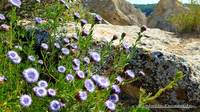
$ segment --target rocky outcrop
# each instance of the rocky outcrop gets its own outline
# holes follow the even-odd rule
[[[139,87],[146,89],[146,93],[151,92],[154,94],[160,89],[167,86],[173,79],[175,77],[177,69],[182,71],[187,75],[176,83],[179,84],[173,88],[169,90],[164,91],[158,98],[154,100],[149,102],[149,104],[154,105],[167,105],[172,106],[177,105],[182,106],[184,105],[192,108],[170,109],[165,108],[164,112],[181,112],[186,111],[197,112],[200,108],[200,54],[200,39],[196,38],[184,39],[184,37],[180,38],[175,38],[178,36],[173,33],[164,31],[157,29],[152,29],[148,28],[143,34],[144,36],[141,40],[136,50],[137,54],[131,60],[130,64],[125,67],[125,69],[129,69],[133,71],[137,74],[140,70],[144,71],[146,75],[142,78],[130,84],[123,85],[121,89],[120,100],[124,105],[127,112],[129,111],[131,106],[138,104],[139,92]],[[138,36],[137,33],[141,28],[137,26],[122,26],[112,25],[98,24],[95,25],[92,40],[96,44],[92,44],[91,51],[99,51],[103,50],[106,42],[111,41],[114,35],[120,35],[124,32],[127,34],[123,42],[131,46],[136,40]],[[72,38],[72,35],[75,35],[75,23],[60,24],[62,25],[58,28],[61,32],[64,29],[68,29],[68,33],[61,33],[56,35],[55,39],[62,45],[63,38]],[[112,63],[107,62],[112,62],[112,58],[107,58],[105,61],[105,66],[101,70],[102,75],[106,75]],[[113,44],[114,46],[119,44],[119,40],[115,40]],[[86,29],[90,29],[90,24],[85,26]],[[151,110],[152,111],[157,111],[159,112],[164,110]],[[107,57],[112,57],[112,52],[111,54]]]
[[[141,10],[137,9],[130,3],[125,0],[81,0],[82,3],[84,7],[88,8],[90,11],[96,13],[100,15],[106,20],[110,23],[116,25],[141,25],[145,24],[146,26],[146,18],[145,14],[142,13]]]
[[[160,0],[159,2],[154,9],[154,10],[150,15],[147,20],[147,26],[151,28],[158,28],[165,31],[176,31],[176,29],[170,21],[166,21],[166,19],[164,18],[172,16],[174,14],[181,13],[182,11],[186,11],[190,9],[184,5],[177,0]]]

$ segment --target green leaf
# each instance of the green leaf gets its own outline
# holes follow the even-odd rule
[[[130,112],[134,112],[134,105],[133,105],[130,110]]]
[[[122,112],[126,111],[125,110],[124,107],[121,111]]]
[[[142,112],[148,112],[149,110],[149,108],[144,108],[143,107]]]
[[[139,109],[138,108],[136,112],[142,112],[142,108],[141,106]]]

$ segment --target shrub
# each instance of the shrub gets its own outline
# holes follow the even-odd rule
[[[181,13],[175,14],[170,17],[166,17],[166,18],[167,21],[171,21],[173,25],[177,30],[177,32],[185,32],[183,33],[195,31],[200,32],[200,8],[198,0],[191,0],[190,10],[186,11],[184,11]],[[180,3],[182,4],[181,1]]]

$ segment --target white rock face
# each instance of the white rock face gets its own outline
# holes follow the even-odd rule
[[[146,24],[146,18],[145,14],[142,13],[141,10],[136,9],[133,5],[125,0],[89,0],[81,0],[82,3],[84,7],[88,8],[90,11],[91,12],[96,13],[100,15],[107,21],[112,24],[119,25],[139,25],[139,26],[144,24],[145,26]]]
[[[190,9],[176,0],[160,0],[158,4],[156,6],[154,10],[147,19],[147,26],[151,28],[158,28],[165,31],[175,31],[176,29],[171,22],[167,21],[166,20],[166,19],[164,18],[169,17],[174,14],[181,13],[182,11],[186,11]]]

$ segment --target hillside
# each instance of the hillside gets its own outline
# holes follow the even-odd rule
[[[151,13],[151,11],[152,13],[154,9],[157,4],[133,4],[135,8],[139,9],[137,8],[141,9],[142,12],[145,13],[146,16],[148,17]],[[186,5],[188,7],[190,7],[190,4],[183,4]]]

